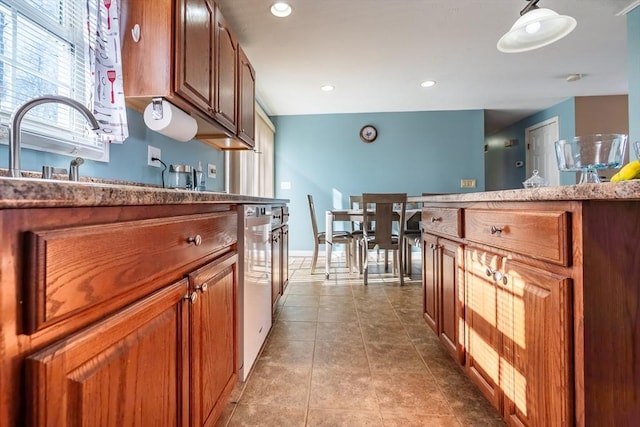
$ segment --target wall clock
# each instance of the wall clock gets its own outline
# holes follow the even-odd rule
[[[362,141],[366,143],[370,143],[374,141],[377,137],[377,129],[372,125],[366,125],[361,128],[360,133],[360,137]]]

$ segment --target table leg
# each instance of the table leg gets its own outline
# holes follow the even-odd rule
[[[328,280],[330,276],[330,265],[332,246],[333,224],[333,215],[331,211],[326,211],[325,218],[326,241],[325,246],[325,276]]]

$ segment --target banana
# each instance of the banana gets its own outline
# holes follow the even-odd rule
[[[636,178],[640,178],[640,160],[634,160],[623,166],[621,170],[614,175],[612,177],[610,181],[615,182],[634,179]]]

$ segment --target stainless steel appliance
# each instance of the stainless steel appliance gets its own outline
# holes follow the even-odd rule
[[[245,382],[272,324],[271,299],[271,256],[271,207],[263,205],[242,205],[238,207],[239,217],[238,226],[239,236],[238,241],[240,258],[239,263],[240,280],[239,293],[239,341],[241,345],[240,380]]]

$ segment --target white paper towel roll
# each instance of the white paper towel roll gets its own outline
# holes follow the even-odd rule
[[[144,113],[144,121],[148,128],[173,139],[184,142],[191,140],[197,134],[197,123],[195,119],[177,107],[171,104],[167,100],[162,100],[162,118],[158,119],[154,118],[153,109],[153,102],[146,106]]]

